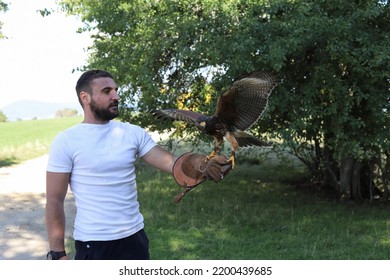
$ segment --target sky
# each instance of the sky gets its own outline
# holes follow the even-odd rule
[[[0,40],[0,108],[20,100],[33,100],[49,102],[78,102],[74,87],[81,73],[79,72],[72,73],[73,69],[85,65],[87,60],[87,48],[93,43],[88,34],[80,34],[75,31],[84,25],[75,17],[67,16],[60,12],[56,12],[51,15],[44,17],[36,10],[45,8],[58,10],[54,0],[4,0],[8,5],[8,11],[0,14],[0,21],[3,22],[2,33],[8,38]]]

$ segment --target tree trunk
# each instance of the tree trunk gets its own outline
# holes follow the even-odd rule
[[[322,142],[316,137],[314,140],[314,147],[315,151],[314,166],[315,170],[317,170],[317,172],[320,170],[320,166],[323,155],[322,157],[322,149],[320,143]]]
[[[363,178],[364,176],[362,175],[363,163],[360,161],[356,161],[353,167],[351,185],[351,198],[354,200],[362,200],[362,192],[367,191],[362,189],[367,185],[363,183]],[[368,190],[370,194],[372,191]],[[371,197],[371,193],[370,195],[370,199]]]
[[[348,199],[360,201],[366,199],[372,200],[380,192],[376,187],[374,182],[375,174],[375,166],[378,165],[377,161],[361,160],[357,159],[352,156],[347,156],[340,160],[336,160],[332,149],[324,143],[324,147],[322,148],[315,142],[312,157],[308,159],[304,157],[299,157],[297,150],[294,151],[296,156],[302,160],[309,168],[315,181],[321,183],[321,185],[336,192],[341,199]],[[390,152],[388,156],[386,153],[386,160],[383,168],[381,168],[382,172],[383,191],[386,198],[389,195],[388,190],[388,180],[390,172]]]
[[[352,180],[353,176],[352,176],[356,160],[351,157],[348,157],[343,159],[340,165],[340,192],[341,198],[346,199],[347,199],[351,198],[352,188]]]
[[[327,179],[327,186],[337,190],[341,199],[350,199],[355,200],[372,199],[374,196],[374,185],[372,181],[372,172],[369,165],[368,161],[363,161],[357,160],[352,157],[347,157],[340,161],[338,170],[332,167],[332,163],[328,163],[327,174],[327,178],[324,178],[324,183]]]
[[[324,186],[330,187],[335,191],[339,193],[340,193],[340,184],[339,180],[337,164],[333,157],[332,151],[327,147],[325,145],[324,150],[324,163],[326,167],[324,174],[322,179]]]
[[[383,196],[386,201],[389,197],[388,185],[390,174],[390,152],[385,152],[386,157],[385,160],[384,169],[383,167],[381,171],[382,173],[383,191]]]

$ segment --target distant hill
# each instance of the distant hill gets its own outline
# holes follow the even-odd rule
[[[54,103],[46,102],[31,100],[21,100],[10,104],[0,109],[7,117],[8,121],[24,120],[35,119],[44,119],[53,118],[58,110],[65,109],[65,108],[72,109],[76,109],[82,115],[82,109],[79,103]]]

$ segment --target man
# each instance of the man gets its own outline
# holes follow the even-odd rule
[[[83,122],[58,134],[52,144],[47,168],[46,187],[46,222],[50,251],[47,255],[49,259],[67,259],[64,242],[65,222],[64,201],[69,184],[74,195],[77,211],[74,228],[74,235],[76,252],[75,259],[149,259],[149,250],[148,239],[143,229],[144,223],[137,198],[135,168],[134,164],[138,157],[159,170],[171,173],[174,166],[174,176],[177,182],[188,190],[187,179],[182,170],[190,165],[192,169],[190,173],[194,180],[189,183],[193,186],[202,182],[206,179],[221,180],[227,173],[225,158],[216,157],[205,164],[204,156],[185,154],[177,159],[174,155],[157,145],[142,128],[128,123],[113,121],[119,114],[119,103],[118,88],[111,74],[102,70],[91,70],[82,74],[77,83],[76,88],[77,95],[84,112]],[[212,174],[207,171],[214,167]]]

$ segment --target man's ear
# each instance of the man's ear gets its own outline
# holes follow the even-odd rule
[[[80,98],[83,104],[89,104],[91,100],[91,98],[90,94],[84,91],[81,91],[80,94]]]

